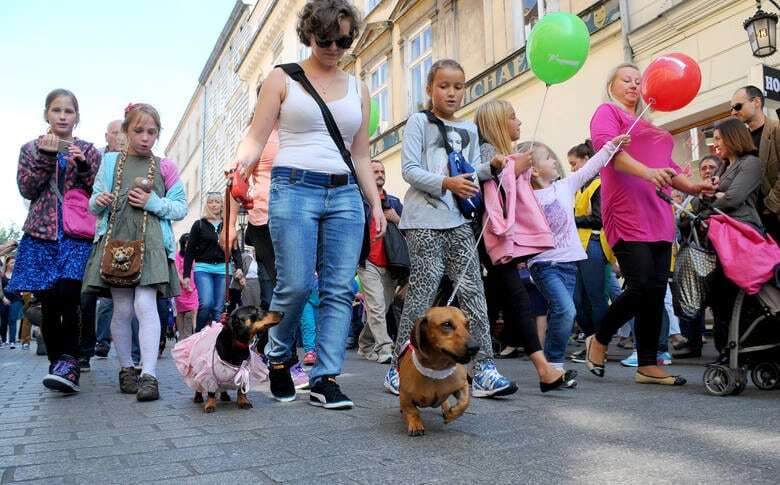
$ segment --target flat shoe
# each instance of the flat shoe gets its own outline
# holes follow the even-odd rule
[[[603,363],[599,364],[591,360],[590,355],[590,351],[592,342],[595,337],[593,334],[585,339],[585,363],[590,372],[599,377],[604,377],[604,373],[605,371]]]
[[[657,377],[649,376],[638,371],[635,374],[635,382],[641,384],[656,384],[660,385],[681,386],[687,383],[686,379],[680,376],[669,376],[661,378]]]
[[[572,369],[561,374],[558,379],[550,383],[540,382],[540,389],[542,393],[544,393],[563,387],[572,389],[576,387],[577,383],[575,379],[578,373]]]

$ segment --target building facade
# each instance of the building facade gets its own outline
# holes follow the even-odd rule
[[[188,213],[185,219],[173,222],[174,233],[178,235],[188,232],[195,220],[200,217],[201,209],[201,179],[203,156],[203,128],[202,123],[204,96],[203,86],[199,84],[194,93],[178,125],[165,150],[166,157],[176,161],[187,198],[188,208]]]
[[[713,122],[728,115],[731,93],[745,83],[763,87],[762,61],[753,57],[741,22],[755,11],[755,2],[750,0],[355,0],[365,17],[365,26],[341,65],[364,81],[380,110],[380,129],[371,142],[371,156],[386,163],[388,192],[403,196],[408,185],[401,178],[400,150],[405,120],[426,104],[425,79],[433,61],[447,57],[460,61],[468,79],[464,103],[456,115],[471,119],[480,103],[497,98],[510,101],[522,123],[522,139],[531,139],[534,134],[564,159],[570,147],[588,138],[590,117],[603,98],[607,73],[616,65],[629,59],[644,69],[657,55],[681,51],[696,60],[702,68],[702,85],[698,96],[684,109],[669,113],[650,113],[651,120],[673,133],[676,143],[673,159],[685,169],[710,150]],[[218,98],[205,84],[205,141],[202,187],[217,187],[218,174],[239,140],[241,121],[247,119],[256,100],[256,89],[275,64],[305,59],[310,51],[298,42],[295,30],[297,15],[306,0],[262,0],[242,14],[239,25],[248,25],[247,34],[232,29],[233,55],[220,57],[202,77],[204,84],[224,76],[229,79]],[[591,34],[590,53],[584,66],[570,81],[550,87],[543,107],[546,86],[533,75],[527,64],[524,47],[533,26],[543,15],[555,11],[571,12],[583,18]],[[779,64],[777,55],[762,60],[770,68]],[[770,102],[768,112],[773,117],[775,107]],[[235,75],[222,73],[222,65]]]

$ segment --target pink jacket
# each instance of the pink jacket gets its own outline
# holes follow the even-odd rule
[[[525,170],[518,178],[514,178],[514,159],[508,156],[507,163],[500,176],[502,181],[501,189],[507,196],[505,205],[495,180],[486,181],[483,187],[485,210],[482,223],[485,225],[484,240],[487,252],[493,264],[505,264],[518,257],[534,255],[554,247],[553,237],[547,222],[530,184],[531,170]]]

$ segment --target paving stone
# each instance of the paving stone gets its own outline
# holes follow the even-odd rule
[[[196,476],[192,476],[170,480],[154,481],[154,485],[201,485],[224,484],[230,483],[235,484],[247,484],[258,485],[273,484],[277,483],[267,477],[260,472],[255,472],[248,470],[236,470],[236,471],[213,473]]]
[[[119,459],[115,457],[100,458],[88,460],[64,461],[58,463],[18,467],[14,471],[13,477],[15,481],[27,480],[61,476],[68,476],[93,472],[107,471],[120,469],[124,466]]]
[[[71,457],[71,452],[64,450],[60,451],[55,451],[39,453],[19,454],[16,455],[0,456],[0,467],[15,467],[29,465],[49,463],[67,460]]]
[[[78,484],[85,483],[95,483],[117,485],[133,485],[142,482],[151,482],[158,483],[159,480],[176,479],[176,483],[181,484],[185,484],[189,483],[190,478],[197,479],[197,477],[192,477],[189,469],[185,466],[179,463],[163,464],[133,468],[124,469],[119,473],[102,473],[98,472],[79,474],[72,477],[73,481]]]

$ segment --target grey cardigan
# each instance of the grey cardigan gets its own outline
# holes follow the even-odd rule
[[[760,193],[763,174],[763,162],[753,154],[740,156],[727,167],[720,177],[718,192],[722,192],[726,195],[714,201],[712,206],[722,211],[731,217],[741,222],[749,224],[760,230],[764,230],[756,206]]]

